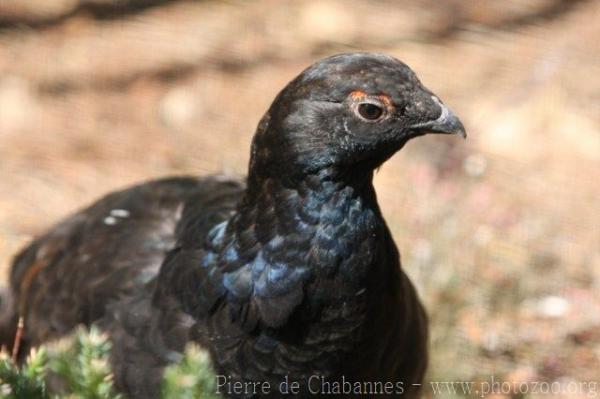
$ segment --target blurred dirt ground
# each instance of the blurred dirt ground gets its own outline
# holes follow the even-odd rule
[[[414,141],[384,166],[375,179],[381,204],[403,255],[403,264],[418,286],[431,315],[432,331],[430,380],[447,381],[556,381],[562,385],[600,379],[600,0],[518,0],[495,2],[481,0],[333,1],[37,0],[0,0],[0,269],[4,276],[12,255],[28,240],[64,216],[109,191],[143,180],[170,174],[246,173],[250,140],[258,120],[280,88],[314,60],[336,52],[361,50],[386,52],[403,60],[464,120],[470,136],[466,142],[450,137],[427,137]],[[554,397],[589,397],[594,388],[589,387]]]

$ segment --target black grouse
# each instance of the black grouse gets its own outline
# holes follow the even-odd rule
[[[109,333],[113,342],[111,359],[117,387],[130,398],[157,398],[164,366],[179,359],[187,343],[194,341],[210,351],[221,391],[232,397],[281,397],[289,391],[295,397],[310,397],[343,391],[342,397],[386,395],[416,397],[427,363],[427,319],[411,282],[400,267],[399,254],[380,210],[372,183],[374,170],[415,137],[432,132],[466,134],[461,123],[403,62],[382,54],[356,53],[331,56],[310,66],[280,92],[258,126],[252,144],[248,175],[245,182],[222,177],[176,177],[152,181],[110,194],[53,227],[17,255],[10,274],[10,286],[3,294],[4,313],[0,317],[0,344],[11,347],[19,318],[25,322],[20,352],[68,333],[76,326],[96,324]],[[233,382],[245,383],[243,393],[228,391]],[[251,382],[266,382],[256,391]]]

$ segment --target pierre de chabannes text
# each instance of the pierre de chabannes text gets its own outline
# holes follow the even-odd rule
[[[336,395],[359,394],[380,395],[403,394],[405,390],[405,386],[404,382],[398,381],[377,381],[373,382],[367,381],[352,381],[343,376],[337,380],[329,380],[322,376],[314,375],[307,379],[306,389],[312,394],[319,395],[327,394]],[[299,381],[292,380],[286,376],[282,381],[275,385],[265,381],[260,382],[256,381],[249,381],[243,382],[233,380],[230,376],[218,375],[216,377],[217,388],[216,393],[221,394],[236,395],[269,394],[273,392],[277,392],[286,395],[295,395],[301,392],[303,388]]]

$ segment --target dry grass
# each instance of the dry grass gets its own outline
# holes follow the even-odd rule
[[[600,188],[597,183],[600,166],[600,2],[580,1],[554,14],[541,12],[559,1],[509,1],[493,10],[478,1],[450,2],[409,1],[402,8],[389,1],[278,2],[263,0],[251,3],[174,1],[120,18],[97,19],[85,9],[59,21],[35,25],[40,16],[31,16],[28,27],[8,24],[0,34],[0,270],[5,270],[13,253],[29,239],[66,214],[113,189],[144,179],[170,174],[226,172],[245,173],[249,144],[255,125],[277,91],[307,64],[328,53],[357,49],[388,52],[412,65],[426,85],[441,96],[466,123],[470,138],[465,142],[449,137],[427,137],[410,144],[375,177],[381,203],[403,255],[403,263],[417,284],[432,317],[432,380],[485,380],[491,378],[519,381],[589,381],[600,376]],[[70,10],[77,1],[56,1],[50,16]],[[22,8],[9,13],[0,6],[0,20],[32,15]]]

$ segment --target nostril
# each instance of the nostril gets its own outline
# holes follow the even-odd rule
[[[408,109],[408,105],[404,104],[402,104],[396,107],[398,115],[405,115],[407,113]]]

